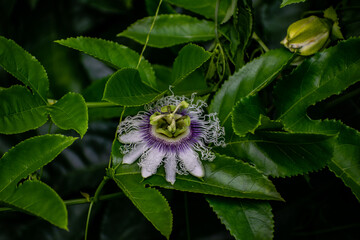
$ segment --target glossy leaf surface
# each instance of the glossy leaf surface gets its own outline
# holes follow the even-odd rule
[[[261,121],[262,117],[266,115],[265,109],[261,103],[258,95],[254,95],[240,99],[240,100],[234,107],[232,114],[232,122],[233,128],[235,133],[240,136],[245,136],[248,132],[253,133],[257,127],[261,125]]]
[[[114,179],[117,184],[127,196],[139,210],[154,226],[157,230],[158,229],[168,240],[172,230],[172,213],[167,201],[164,197],[158,190],[151,188],[145,188],[144,183],[141,183],[142,179],[140,175],[132,175],[116,175]]]
[[[138,53],[131,49],[125,46],[116,43],[111,41],[101,39],[84,37],[79,37],[75,38],[69,38],[64,40],[60,40],[56,41],[58,43],[67,47],[69,47],[85,53],[96,58],[113,67],[117,69],[124,68],[136,68],[140,57]],[[142,81],[146,84],[152,87],[157,88],[155,81],[155,77],[154,72],[150,64],[146,59],[142,59],[138,69]]]
[[[33,129],[35,129],[43,125],[48,119],[47,115],[47,111],[45,103],[37,95],[33,95],[26,87],[15,85],[7,89],[0,90],[0,133],[8,134],[12,134],[24,132]]]
[[[139,73],[136,69],[127,68],[123,68],[112,75],[108,81],[105,88],[103,99],[124,106],[139,106],[150,102],[154,100],[154,99],[161,94],[143,83],[141,81]]]
[[[332,157],[333,151],[333,145],[335,141],[334,136],[310,134],[303,134],[280,132],[256,132],[255,136],[250,134],[243,138],[235,137],[228,144],[228,148],[229,153],[232,152],[236,157],[246,159],[255,164],[256,168],[268,175],[276,177],[292,176],[305,173],[323,168]]]
[[[67,229],[67,210],[65,204],[56,192],[46,184],[39,181],[31,181],[29,180],[24,182],[17,187],[10,187],[5,189],[4,191],[0,192],[0,202],[15,208],[42,218],[47,221],[60,228]]]
[[[18,45],[13,41],[0,36],[0,66],[26,85],[26,86],[30,87],[32,91],[42,98],[44,102],[46,102],[48,90],[49,90],[49,83],[47,75],[44,68],[35,57],[34,57]]]
[[[195,1],[189,0],[165,0],[168,2],[184,8],[204,16],[211,19],[215,19],[216,0],[199,0]],[[218,12],[218,16],[219,22],[226,22],[231,16],[234,11],[235,6],[233,5],[236,5],[236,1],[232,0],[225,0],[219,2]]]
[[[53,105],[51,105],[50,111],[50,115],[55,124],[59,127],[66,130],[71,129],[75,130],[83,137],[87,130],[88,126],[88,111],[85,100],[80,94],[74,93],[68,93]]]
[[[237,240],[267,240],[273,238],[274,224],[273,219],[273,215],[271,211],[271,207],[269,203],[265,201],[258,201],[242,199],[233,199],[214,197],[207,197],[207,200],[214,211],[218,216],[221,221],[235,238]]]
[[[41,167],[52,161],[57,155],[76,140],[76,138],[70,137],[66,137],[62,135],[42,135],[25,140],[14,147],[4,154],[0,160],[0,192],[10,185],[18,183],[21,179],[26,177]]]
[[[360,146],[360,136],[357,131],[349,128],[339,122],[325,120],[327,121],[311,120],[307,115],[307,108],[312,105],[334,94],[338,94],[349,86],[360,80],[360,73],[358,70],[360,66],[360,59],[358,53],[360,50],[360,39],[353,38],[342,42],[335,46],[315,55],[311,58],[301,64],[290,76],[279,83],[274,94],[277,98],[276,105],[279,110],[278,114],[278,118],[282,120],[288,130],[300,132],[310,133],[339,134],[334,150],[334,156],[329,164],[330,168],[351,188],[359,200],[360,198],[360,183],[359,178],[360,174],[359,155],[352,155]]]
[[[257,170],[248,164],[223,155],[217,155],[216,159],[212,162],[202,162],[205,169],[205,175],[203,179],[201,179],[188,175],[177,175],[176,182],[172,185],[165,181],[165,173],[161,167],[156,174],[144,180],[144,184],[148,184],[151,186],[159,186],[165,188],[200,193],[223,196],[227,197],[246,198],[273,200],[283,200],[272,183]],[[117,169],[116,176],[130,176],[135,174],[140,176],[140,170],[137,164],[133,164],[131,165],[120,165]]]
[[[173,66],[172,75],[171,80],[172,78],[172,85],[176,85],[182,80],[201,66],[204,62],[208,60],[211,54],[203,49],[203,48],[193,44],[190,44],[181,49],[178,56],[175,60]]]
[[[148,44],[150,46],[160,48],[168,47],[184,43],[210,40],[215,38],[215,26],[213,22],[202,20],[185,15],[173,14],[175,15],[159,15],[156,20],[156,23],[153,29],[152,29]],[[128,37],[142,44],[144,44],[154,17],[146,17],[134,23],[121,33],[118,36]]]
[[[288,63],[293,55],[285,49],[279,49],[275,50],[272,50],[244,66],[227,80],[224,83],[221,88],[216,94],[210,106],[210,112],[217,112],[222,125],[225,125],[227,121],[231,124],[230,118],[233,107],[241,98],[256,94],[259,91],[272,81],[278,74]],[[228,123],[226,130],[230,130],[231,128]]]
[[[281,4],[281,7],[284,7],[291,4],[296,3],[304,2],[307,0],[283,0]]]

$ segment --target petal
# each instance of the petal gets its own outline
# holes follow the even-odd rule
[[[157,169],[162,161],[165,155],[165,152],[158,150],[160,149],[155,148],[151,148],[146,154],[144,158],[141,162],[140,164],[142,168],[141,171],[143,179],[144,178],[146,178],[156,173]]]
[[[135,143],[140,142],[143,140],[141,132],[138,130],[133,130],[123,135],[119,135],[118,140],[119,138],[119,141],[125,144]]]
[[[180,159],[183,163],[188,172],[194,176],[199,177],[203,177],[204,175],[204,170],[202,165],[200,161],[199,160],[198,155],[194,150],[190,149],[186,150],[188,151],[182,151],[179,153],[179,157]]]
[[[172,184],[173,185],[176,179],[176,172],[177,166],[176,155],[174,154],[168,154],[165,159],[165,164],[166,180]]]
[[[145,144],[140,144],[138,145],[137,145],[128,153],[124,155],[123,159],[123,163],[126,164],[131,164],[136,160],[145,152],[146,148],[145,149]]]

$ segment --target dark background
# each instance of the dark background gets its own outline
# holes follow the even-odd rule
[[[116,41],[140,52],[142,46],[129,39],[115,37],[135,21],[155,12],[157,0],[58,0],[0,0],[0,35],[13,40],[33,55],[43,64],[49,75],[51,98],[58,99],[69,91],[82,93],[91,83],[112,73],[112,69],[90,57],[52,42],[55,40],[82,35]],[[355,239],[359,239],[360,217],[360,207],[359,203],[342,181],[326,168],[316,173],[284,179],[272,179],[286,203],[272,202],[275,225],[274,239]],[[67,149],[54,161],[44,168],[43,180],[55,189],[63,199],[81,198],[80,191],[93,195],[96,187],[104,176],[118,119],[90,121],[88,131],[84,138]],[[342,30],[346,38],[360,35],[360,22],[359,7],[354,8],[356,1],[309,1],[279,9],[281,1],[269,0],[253,1],[256,32],[270,48],[280,47],[280,42],[285,36],[288,25],[302,17],[309,10],[323,10],[331,5],[340,7],[339,14]],[[89,239],[111,240],[124,239],[164,239],[138,211],[125,196],[115,199],[101,202],[95,206],[91,217]],[[174,229],[170,239],[187,239],[187,218],[190,229],[191,239],[204,240],[233,239],[209,206],[203,195],[170,191],[163,191],[170,203],[174,216]],[[83,239],[88,204],[69,206],[69,232],[59,229],[40,219],[18,212],[0,212],[0,240],[35,239],[66,239],[70,240]],[[324,101],[309,109],[309,114],[314,118],[336,118],[359,130],[360,126],[360,96],[356,93],[352,98],[330,105],[334,98]],[[24,139],[39,134],[62,132],[54,126],[47,124],[37,130],[15,135],[0,135],[0,155]],[[146,48],[145,57],[153,64],[170,65],[179,51],[179,46],[171,48],[161,49]],[[0,68],[0,87],[8,87],[19,82]],[[112,193],[118,191],[116,184],[108,184],[103,193]],[[345,93],[352,92],[359,88],[359,83],[349,89]],[[185,10],[174,7],[174,11],[181,12]],[[160,12],[168,12],[164,5]],[[185,215],[187,207],[188,219]]]

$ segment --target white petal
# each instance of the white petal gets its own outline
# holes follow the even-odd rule
[[[123,163],[126,164],[131,164],[135,161],[144,153],[146,149],[145,148],[145,144],[140,144],[138,145],[137,145],[128,153],[124,155],[123,159]]]
[[[177,166],[176,155],[174,154],[168,154],[165,159],[165,164],[166,180],[172,184],[173,185],[176,179],[176,172]]]
[[[160,151],[156,148],[151,148],[146,154],[144,158],[141,162],[141,169],[142,177],[145,178],[146,178],[156,173],[157,169],[164,158],[165,152],[161,151]]]
[[[128,133],[123,135],[119,135],[119,141],[125,144],[127,144],[141,142],[143,139],[139,130],[133,130]]]
[[[190,149],[189,150],[180,152],[179,155],[180,160],[182,161],[184,165],[188,172],[194,176],[199,177],[203,177],[204,175],[204,170],[202,165],[200,161],[199,160],[198,155],[194,150]]]

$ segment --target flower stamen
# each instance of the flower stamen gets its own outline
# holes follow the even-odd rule
[[[166,136],[170,138],[175,138],[182,134],[186,132],[189,126],[191,121],[189,115],[184,115],[177,113],[180,109],[185,109],[190,105],[185,101],[183,101],[176,106],[174,105],[169,105],[161,107],[160,112],[156,112],[150,116],[150,124],[155,127],[155,132]]]

